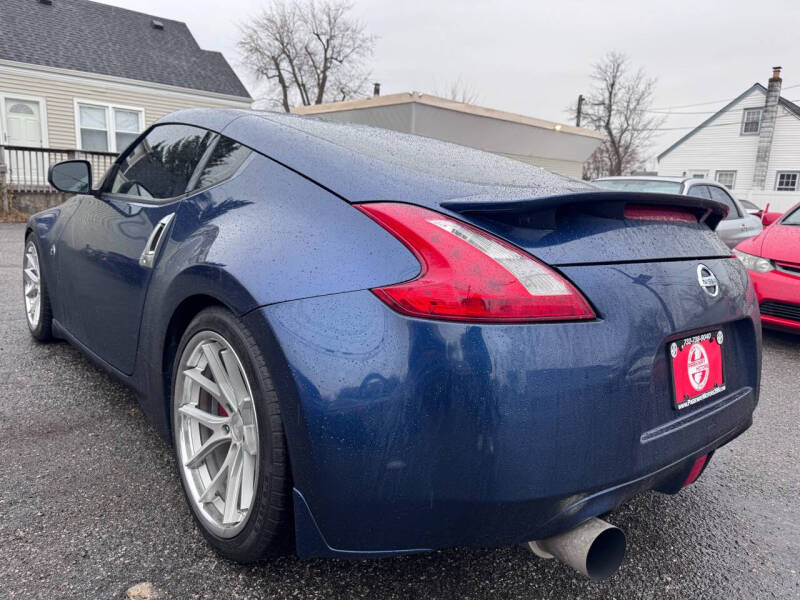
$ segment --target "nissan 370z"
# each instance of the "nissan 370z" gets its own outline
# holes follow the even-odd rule
[[[622,559],[625,542],[622,532],[599,518],[645,490],[675,493],[701,476],[715,450],[748,429],[758,398],[761,352],[759,313],[754,289],[744,268],[713,231],[728,209],[710,200],[685,196],[607,191],[503,157],[415,136],[285,115],[228,110],[188,110],[166,117],[140,135],[96,185],[89,162],[69,161],[50,167],[51,185],[75,196],[29,219],[25,235],[24,300],[30,332],[37,340],[66,339],[135,390],[158,431],[171,441],[188,505],[202,533],[222,556],[245,563],[293,546],[301,556],[374,557],[463,545],[495,546],[525,543],[540,556],[557,556],[593,578],[611,574]]]

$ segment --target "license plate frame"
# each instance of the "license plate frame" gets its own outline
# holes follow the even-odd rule
[[[717,396],[726,390],[723,362],[724,333],[720,330],[715,330],[672,341],[667,347],[672,384],[672,403],[675,410],[681,411]]]

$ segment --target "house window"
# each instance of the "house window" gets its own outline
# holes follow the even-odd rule
[[[12,104],[8,109],[8,113],[17,114],[34,115],[35,114],[34,110],[27,105],[22,103]]]
[[[79,105],[80,148],[84,150],[109,152],[108,129],[106,108],[87,105]]]
[[[143,123],[143,111],[139,109],[110,105],[76,102],[77,127],[79,135],[79,147],[83,150],[101,152],[122,152],[138,135],[142,131]]]
[[[694,179],[702,179],[706,178],[708,172],[704,170],[690,170],[692,171],[688,171],[688,176]]]
[[[798,180],[800,177],[800,172],[778,172],[776,179],[776,191],[798,191]]]
[[[745,109],[743,112],[743,118],[741,132],[744,135],[758,134],[760,130],[760,125],[762,110],[763,109],[758,108],[754,109]]]
[[[736,171],[732,170],[717,170],[715,177],[716,181],[724,186],[729,189],[733,189],[735,185],[736,175]]]
[[[114,120],[114,127],[116,147],[116,152],[121,152],[133,142],[141,131],[140,125],[141,119],[141,114],[139,111],[117,108],[113,108]]]

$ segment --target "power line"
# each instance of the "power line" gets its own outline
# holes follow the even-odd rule
[[[693,111],[679,112],[664,110],[660,110],[650,109],[643,112],[658,114],[661,114],[673,116],[680,115],[703,115],[714,114],[720,110],[706,111]]]
[[[661,107],[651,110],[669,110],[675,108],[690,108],[698,106],[702,106],[732,101],[734,98],[725,99],[705,102],[683,105],[671,106],[665,107]]]
[[[721,103],[726,102],[730,102],[736,98],[734,97],[725,99],[691,104],[683,105],[660,107],[652,109],[650,110],[654,111],[665,110],[670,110],[676,108],[690,108],[698,106],[702,106]],[[800,87],[800,84],[794,84],[794,85],[782,87],[782,90],[792,89]]]
[[[708,115],[717,113],[720,109],[708,111],[692,111],[678,112],[662,110],[653,109],[649,109],[644,111],[649,113],[664,114],[669,116],[692,115]],[[800,98],[798,99],[787,100],[790,102],[800,102]],[[743,107],[746,108],[758,108],[756,107]]]
[[[693,126],[658,128],[647,128],[639,129],[636,131],[666,131],[689,130],[699,127],[699,125],[693,125]],[[735,121],[705,125],[704,127],[719,127],[733,125],[741,126],[741,118],[740,120]],[[790,114],[776,116],[776,119],[790,117],[796,117],[798,116],[792,113]]]

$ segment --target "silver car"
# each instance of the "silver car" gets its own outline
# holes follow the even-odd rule
[[[728,205],[729,215],[717,226],[716,233],[731,249],[744,240],[761,233],[762,225],[760,218],[746,209],[741,202],[733,198],[723,185],[706,179],[682,177],[650,176],[619,176],[600,178],[592,182],[602,188],[612,190],[675,194],[700,197],[713,200]]]

